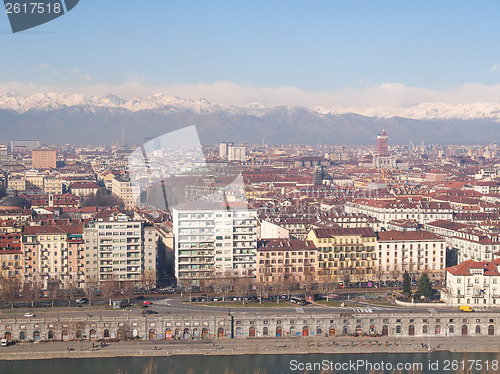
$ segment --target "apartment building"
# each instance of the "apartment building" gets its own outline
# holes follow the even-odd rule
[[[6,234],[0,234],[0,262],[1,266],[0,271],[0,277],[7,278],[17,278],[21,281],[22,273],[22,261],[21,238],[20,234],[16,233],[10,233]]]
[[[444,278],[444,272],[446,261],[446,239],[427,231],[402,231],[394,230],[392,231],[385,231],[378,233],[377,277],[380,280],[390,280],[401,279],[406,270],[413,279],[418,279],[419,275],[424,272],[428,274],[430,278],[440,279]]]
[[[8,179],[8,188],[13,191],[42,191],[48,194],[62,194],[63,184],[59,175],[51,173],[41,172],[31,170],[18,175],[11,175]]]
[[[458,252],[458,264],[468,260],[481,261],[492,261],[495,257],[495,253],[500,252],[500,235],[496,232],[491,231],[486,228],[482,228],[477,226],[460,223],[445,221],[437,221],[426,224],[426,228],[431,231],[446,238],[448,245]]]
[[[411,219],[416,221],[421,224],[438,220],[453,220],[453,210],[449,203],[445,202],[437,202],[414,200],[411,198],[403,198],[399,199],[361,199],[345,203],[345,213],[358,213],[367,215],[375,218],[381,221],[384,227],[390,221],[402,219]]]
[[[447,304],[454,305],[462,305],[466,304],[472,306],[496,306],[500,304],[500,258],[493,261],[479,261],[468,260],[452,267],[446,268],[446,289],[442,291],[442,298]]]
[[[230,272],[245,276],[254,276],[257,241],[257,210],[249,209],[245,203],[239,203],[195,202],[181,205],[173,210],[173,230],[175,238],[175,275],[179,283],[189,283],[199,286],[200,281],[223,275]]]
[[[32,149],[32,167],[35,169],[56,169],[57,153],[55,149],[42,148]]]
[[[312,241],[305,241],[294,239],[263,239],[258,242],[256,268],[256,274],[257,282],[259,283],[272,285],[289,281],[297,283],[304,282],[313,282],[317,280],[318,250]]]
[[[139,221],[131,220],[126,215],[106,212],[99,212],[95,221],[90,222],[84,229],[83,235],[85,244],[84,257],[85,287],[95,287],[101,285],[106,281],[131,282],[136,286],[141,285],[147,288],[152,288],[156,286],[156,266],[157,238],[155,228]]]
[[[61,288],[79,288],[83,286],[84,273],[83,264],[84,247],[83,236],[83,225],[52,225],[50,226],[25,226],[22,233],[23,269],[23,282],[31,282],[39,284],[43,288],[47,288],[48,284],[55,281]]]
[[[348,283],[357,282],[365,282],[374,280],[376,271],[376,254],[377,236],[373,229],[365,227],[361,228],[340,228],[314,229],[309,232],[307,239],[313,242],[318,249],[318,275],[320,281],[328,281]]]
[[[111,190],[112,194],[120,198],[124,203],[124,208],[129,211],[133,210],[136,205],[137,204],[140,192],[140,186],[132,184],[129,178],[125,176],[118,176],[111,180]]]

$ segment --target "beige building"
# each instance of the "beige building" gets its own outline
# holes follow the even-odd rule
[[[318,250],[312,241],[305,241],[294,239],[263,239],[258,242],[256,268],[257,283],[274,284],[286,281],[301,282],[313,282],[317,280]]]
[[[57,154],[55,149],[43,148],[39,148],[32,151],[32,167],[36,169],[56,169]]]
[[[416,279],[422,273],[427,273],[430,278],[442,279],[444,275],[444,271],[446,262],[446,240],[436,234],[426,231],[395,231],[383,231],[378,234],[378,249],[377,278],[381,280],[390,280],[401,279],[405,270],[409,273],[411,277]]]
[[[123,215],[108,219],[94,221],[84,228],[85,251],[85,287],[98,286],[107,281],[131,282],[135,285],[142,285],[147,288],[152,288],[156,286],[157,235],[154,227],[145,225],[138,221],[129,220],[127,216]]]
[[[370,228],[340,228],[313,229],[309,232],[307,239],[312,241],[318,248],[318,274],[320,281],[335,282],[340,282],[344,284],[355,282],[367,282],[375,279],[377,234]]]
[[[23,264],[23,282],[35,282],[45,289],[51,283],[55,283],[60,288],[75,288],[83,286],[83,225],[55,225],[53,226],[26,226],[23,231],[22,236]]]
[[[112,194],[122,199],[125,205],[125,210],[133,210],[137,203],[137,199],[139,198],[140,190],[140,186],[131,184],[130,179],[122,176],[118,176],[112,180],[111,187]]]
[[[11,176],[8,180],[8,188],[13,191],[43,191],[47,194],[62,194],[62,189],[63,185],[62,180],[58,174],[38,172],[36,171],[30,170],[21,175],[17,175]]]

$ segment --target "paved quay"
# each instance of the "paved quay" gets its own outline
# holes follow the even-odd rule
[[[109,343],[106,347],[100,347],[100,343],[94,342],[95,349],[90,341],[72,342],[54,342],[22,343],[0,348],[0,360],[54,359],[60,358],[137,357],[186,355],[222,355],[267,354],[358,353],[393,353],[441,351],[460,352],[499,352],[500,338],[464,337],[460,339],[452,338],[361,338],[340,337],[334,338],[317,337],[313,338],[290,338],[282,339],[254,338],[230,340],[166,341],[129,341]]]

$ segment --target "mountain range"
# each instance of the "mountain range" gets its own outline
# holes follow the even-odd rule
[[[152,138],[189,125],[197,126],[202,143],[209,144],[225,141],[278,144],[373,144],[376,136],[383,128],[387,129],[392,144],[403,144],[419,142],[449,144],[486,144],[500,141],[500,103],[476,103],[456,105],[425,103],[408,108],[376,108],[314,107],[286,106],[268,107],[255,103],[247,105],[228,105],[212,103],[205,99],[195,100],[162,95],[126,100],[112,94],[99,97],[50,93],[36,94],[26,97],[9,92],[0,96],[0,141],[19,139],[36,139],[46,143],[99,144],[113,144],[121,142],[123,131],[125,144],[141,144],[147,138]]]

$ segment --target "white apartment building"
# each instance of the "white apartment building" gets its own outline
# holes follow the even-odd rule
[[[458,264],[468,260],[481,261],[491,261],[496,258],[494,254],[500,251],[500,235],[481,228],[466,224],[443,221],[437,221],[425,225],[427,229],[446,238],[449,246],[457,250],[458,254]]]
[[[32,170],[16,175],[10,175],[8,181],[8,188],[13,191],[21,191],[40,190],[47,194],[62,194],[62,188],[63,184],[59,174],[51,173],[49,174]]]
[[[426,231],[383,231],[378,234],[378,239],[377,274],[383,279],[400,279],[406,270],[413,278],[418,278],[418,275],[424,272],[428,274],[430,278],[440,279],[444,277],[444,272],[446,261],[446,240],[433,233]]]
[[[202,280],[225,275],[230,273],[253,277],[255,273],[255,260],[257,244],[257,210],[247,209],[246,203],[233,203],[227,204],[215,202],[197,202],[184,204],[173,209],[173,229],[175,240],[175,275],[179,283],[190,284],[199,286]]]
[[[132,282],[136,285],[140,284],[149,288],[154,287],[156,281],[157,235],[154,227],[145,225],[139,221],[130,220],[126,215],[113,216],[91,222],[84,229],[85,255],[84,267],[86,287],[99,285],[106,281]]]
[[[228,161],[246,161],[246,151],[244,146],[229,146],[228,149]]]
[[[124,204],[124,209],[129,211],[134,209],[138,201],[137,201],[140,195],[140,185],[131,184],[130,179],[126,177],[119,176],[112,179],[111,186],[111,190],[112,194],[118,197],[123,200]]]
[[[381,221],[384,228],[389,221],[403,219],[411,219],[416,221],[421,224],[438,220],[453,220],[453,210],[448,202],[437,202],[414,200],[411,198],[403,199],[360,199],[353,202],[347,202],[345,205],[345,213],[356,213],[365,214]]]
[[[478,262],[471,260],[466,261],[452,267],[446,268],[446,289],[442,291],[442,297],[445,302],[450,305],[469,305],[473,307],[478,306],[498,306],[500,303],[500,258],[493,261],[484,261]]]

